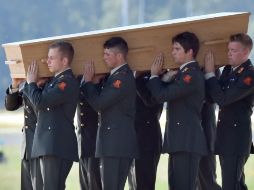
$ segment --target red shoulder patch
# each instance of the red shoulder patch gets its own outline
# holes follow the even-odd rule
[[[186,83],[190,83],[192,79],[192,77],[188,74],[183,77],[183,81]]]
[[[244,84],[248,86],[251,85],[253,80],[252,77],[248,76],[249,77],[245,77],[243,80]]]
[[[120,88],[121,86],[121,82],[122,84],[121,80],[116,80],[115,82],[114,80],[113,86],[116,88]]]
[[[64,90],[67,85],[65,82],[62,82],[58,84],[58,88],[63,91],[64,91]]]

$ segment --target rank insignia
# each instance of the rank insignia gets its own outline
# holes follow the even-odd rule
[[[248,76],[249,77],[245,77],[243,80],[244,84],[248,86],[252,84],[253,79],[252,78]]]
[[[113,86],[116,88],[120,88],[122,82],[120,80],[116,80],[115,82],[114,80]]]
[[[243,72],[244,68],[245,67],[243,67],[239,68],[240,69],[236,72],[239,74]]]
[[[187,76],[186,74],[183,78],[183,81],[186,83],[190,83],[192,79],[192,77],[191,76],[187,74]]]
[[[185,72],[189,70],[187,67],[185,67],[182,72]]]
[[[62,82],[58,84],[58,88],[63,91],[64,91],[64,90],[67,85],[65,82]]]

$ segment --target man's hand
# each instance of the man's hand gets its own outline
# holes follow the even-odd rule
[[[29,64],[27,75],[27,83],[29,84],[33,82],[37,82],[38,78],[38,66],[35,60],[34,59],[30,65]]]
[[[163,54],[161,53],[159,54],[155,57],[155,58],[153,63],[151,67],[151,76],[156,75],[160,75],[162,73],[163,65],[164,57],[163,59]]]
[[[215,72],[215,66],[214,55],[210,50],[209,52],[205,54],[204,61],[204,67],[205,73],[208,73]]]
[[[96,84],[100,83],[103,78],[105,78],[106,74],[98,74],[94,75],[94,76],[92,80],[93,83]]]
[[[170,70],[168,71],[162,75],[162,76],[161,80],[165,82],[170,82],[178,72],[178,70]]]
[[[42,77],[38,79],[37,84],[38,87],[43,87],[48,80],[49,82],[49,77]]]
[[[91,82],[93,80],[95,72],[94,69],[94,62],[92,61],[90,61],[86,63],[85,62],[84,71],[83,77],[85,82]]]
[[[11,87],[14,89],[17,89],[22,82],[26,80],[22,78],[12,78],[12,83]]]

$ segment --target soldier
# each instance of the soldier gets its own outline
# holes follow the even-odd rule
[[[206,55],[205,60],[206,81],[209,94],[219,106],[218,120],[217,125],[217,134],[215,146],[215,153],[219,155],[222,174],[222,190],[230,190],[247,189],[244,180],[244,166],[249,156],[252,142],[251,119],[254,96],[253,92],[254,88],[254,68],[251,62],[248,58],[253,45],[251,38],[247,34],[239,33],[230,36],[228,47],[228,58],[229,62],[227,66],[224,67],[222,74],[219,80],[217,80],[214,74],[214,55],[210,52]]]
[[[136,102],[136,109],[135,126],[137,134],[138,142],[140,153],[140,158],[135,160],[134,164],[135,174],[132,178],[134,178],[134,185],[137,186],[132,189],[141,190],[154,190],[155,188],[156,176],[157,168],[161,152],[162,138],[159,120],[162,112],[163,104],[157,104],[151,96],[150,92],[145,86],[149,79],[150,75],[151,74],[145,73],[136,78],[137,93]]]
[[[163,147],[162,152],[170,154],[168,174],[169,178],[169,183],[170,189],[183,190],[194,190],[196,187],[196,181],[198,173],[199,159],[200,161],[201,156],[207,154],[207,150],[206,146],[205,137],[201,124],[201,110],[204,99],[204,79],[203,74],[198,64],[195,59],[199,49],[199,41],[195,34],[188,32],[183,32],[173,37],[172,41],[173,45],[172,51],[172,55],[175,62],[180,65],[180,69],[175,78],[175,80],[167,84],[163,84],[158,76],[161,73],[163,64],[163,57],[161,53],[156,57],[151,68],[151,77],[147,85],[148,88],[157,102],[161,103],[167,100],[167,119]]]
[[[133,158],[137,158],[138,154],[136,134],[134,126],[135,114],[135,101],[136,95],[135,80],[132,72],[126,62],[126,58],[128,50],[128,46],[125,40],[120,37],[112,37],[104,43],[104,60],[109,68],[110,70],[110,75],[102,89],[97,89],[95,85],[91,82],[94,76],[94,68],[93,63],[85,64],[84,77],[85,81],[81,87],[88,102],[95,110],[99,112],[100,120],[97,134],[96,151],[96,157],[100,157],[101,170],[102,186],[104,190],[123,190]]]
[[[80,90],[78,106],[77,107],[78,130],[77,133],[78,142],[79,160],[79,177],[81,190],[101,190],[102,188],[100,175],[99,164],[99,159],[95,157],[96,136],[98,127],[98,114],[88,103],[85,99],[84,92]],[[82,82],[82,75],[78,77],[79,84],[83,83]],[[100,88],[101,86],[98,82],[97,86]]]
[[[74,49],[69,42],[54,42],[49,48],[47,64],[50,72],[54,73],[54,77],[44,86],[43,91],[36,86],[38,67],[35,61],[28,67],[27,80],[28,85],[25,86],[23,92],[29,99],[38,112],[38,117],[37,126],[35,130],[34,140],[32,148],[32,158],[39,158],[43,182],[43,190],[61,190],[65,189],[65,182],[74,161],[78,161],[78,156],[77,141],[73,121],[78,100],[79,88],[78,83],[74,76],[70,67],[74,53]]]
[[[212,98],[207,97],[202,109],[202,123],[201,123],[205,133],[207,141],[208,153],[208,155],[202,156],[200,161],[199,166],[198,180],[199,190],[221,190],[221,187],[217,184],[216,179],[216,158],[214,154],[214,146],[216,135],[216,128],[215,103],[210,99]]]
[[[30,190],[34,189],[38,190],[43,188],[41,188],[42,183],[42,179],[40,174],[39,165],[38,159],[31,158],[31,153],[34,135],[35,130],[37,121],[37,115],[36,111],[31,103],[28,98],[24,95],[22,91],[23,91],[24,79],[12,78],[12,83],[8,89],[6,90],[5,105],[6,110],[10,111],[14,111],[18,109],[24,105],[24,125],[22,129],[22,140],[21,153],[22,157],[21,164],[21,190]],[[37,86],[41,88],[44,84],[48,78],[43,78],[45,79],[41,79],[37,82]]]

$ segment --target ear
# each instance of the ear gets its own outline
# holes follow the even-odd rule
[[[67,57],[63,57],[63,62],[64,66],[69,66],[69,62]]]
[[[250,49],[248,48],[244,48],[243,52],[244,52],[245,57],[249,57],[250,51]]]

